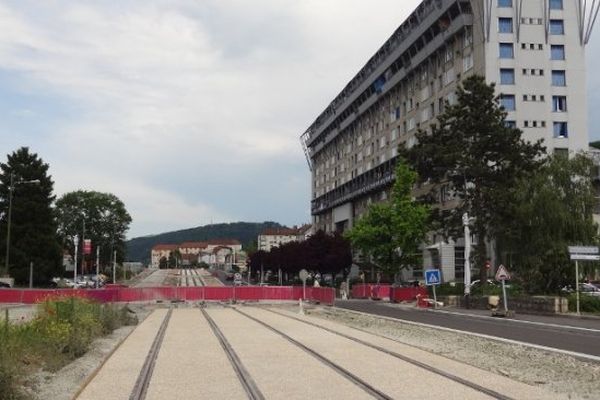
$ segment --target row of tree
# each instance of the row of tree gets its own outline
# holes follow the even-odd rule
[[[34,263],[34,280],[36,284],[47,285],[52,277],[64,275],[63,254],[67,250],[72,256],[74,252],[74,237],[91,239],[94,247],[100,246],[101,265],[107,265],[116,249],[118,261],[122,261],[124,254],[124,240],[131,218],[122,202],[114,195],[105,193],[82,191],[67,193],[57,200],[54,194],[54,183],[49,172],[49,167],[36,153],[31,153],[27,147],[23,147],[7,156],[7,163],[0,163],[0,249],[2,263],[0,267],[0,275],[11,275],[19,285],[29,280],[29,263]],[[8,219],[10,218],[10,242],[7,250]],[[8,272],[4,269],[7,254],[9,258]]]
[[[302,268],[314,273],[338,275],[336,274],[348,275],[352,262],[352,256],[349,241],[339,234],[329,235],[321,231],[319,231],[304,241],[287,243],[273,248],[268,252],[260,250],[249,255],[249,266],[253,271],[268,270],[275,272],[281,271],[289,276],[295,276]]]
[[[507,113],[501,106],[493,84],[488,85],[482,77],[475,76],[465,80],[457,93],[458,102],[453,105],[446,103],[444,111],[429,131],[421,130],[416,134],[417,144],[411,148],[400,147],[401,158],[396,169],[396,181],[389,204],[374,204],[347,235],[354,247],[372,259],[383,270],[391,274],[402,268],[421,264],[420,256],[428,233],[442,235],[446,240],[463,238],[463,215],[468,213],[470,227],[477,238],[472,263],[480,272],[480,279],[486,279],[485,263],[493,246],[500,260],[520,277],[521,283],[530,292],[554,292],[574,279],[567,251],[567,245],[598,243],[598,228],[592,216],[596,200],[592,183],[594,165],[583,153],[570,158],[560,154],[547,154],[542,141],[530,142],[523,139],[521,130],[506,122]],[[419,198],[411,198],[417,182]]]

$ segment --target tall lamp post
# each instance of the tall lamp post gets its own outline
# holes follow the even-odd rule
[[[10,245],[11,222],[12,214],[12,202],[14,189],[16,184],[40,184],[40,179],[30,180],[22,180],[14,181],[14,174],[12,171],[10,175],[9,198],[9,205],[7,219],[7,230],[6,249],[5,264],[4,273],[7,277],[9,274],[9,267]]]
[[[471,281],[470,256],[471,244],[471,240],[469,224],[469,218],[468,213],[465,212],[462,217],[464,228],[464,288],[464,292],[466,308],[469,309],[470,307],[469,301],[470,297]]]

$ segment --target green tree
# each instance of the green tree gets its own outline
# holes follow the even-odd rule
[[[548,293],[557,292],[562,286],[574,283],[574,268],[567,251],[568,245],[593,245],[598,243],[598,226],[594,223],[592,215],[596,201],[592,181],[593,162],[582,154],[570,159],[560,156],[551,157],[533,177],[519,181],[514,204],[512,224],[499,235],[499,244],[504,262],[511,267],[521,280],[524,287],[529,293]]]
[[[345,234],[350,241],[352,246],[371,258],[385,272],[391,274],[398,272],[399,268],[413,266],[420,262],[421,254],[419,248],[425,238],[428,229],[429,207],[414,200],[411,193],[418,175],[408,167],[404,160],[400,159],[395,172],[395,181],[389,203],[372,204],[365,215],[360,218],[352,229]]]
[[[159,263],[159,269],[167,269],[168,267],[168,259],[164,256],[160,258]]]
[[[91,239],[93,247],[100,246],[100,265],[108,265],[112,259],[113,251],[117,250],[117,262],[123,262],[125,251],[124,241],[126,233],[132,220],[123,203],[118,197],[112,194],[93,191],[86,191],[80,190],[67,193],[57,200],[55,208],[59,234],[66,248],[70,250],[72,255],[74,250],[73,237],[77,234],[81,241],[85,230],[85,239]]]
[[[453,105],[446,104],[445,112],[438,117],[438,123],[432,127],[431,132],[421,130],[416,134],[417,145],[406,151],[407,158],[424,182],[429,184],[428,200],[436,206],[432,214],[436,229],[447,237],[462,238],[462,216],[466,211],[472,219],[472,231],[479,239],[475,247],[475,266],[482,266],[487,258],[486,240],[492,239],[506,225],[514,199],[514,188],[518,180],[538,169],[544,149],[541,141],[530,143],[523,140],[521,131],[505,124],[507,113],[500,105],[500,97],[495,95],[495,86],[486,84],[483,77],[473,76],[466,79],[457,92],[458,102]],[[438,194],[442,191],[454,193],[455,200],[442,205]],[[486,269],[480,268],[481,280],[485,279]]]
[[[169,254],[168,261],[168,267],[171,268],[175,268],[179,266],[181,266],[182,256],[179,250],[177,249],[173,251],[172,250]]]
[[[29,148],[23,147],[7,156],[7,163],[0,163],[0,207],[2,214],[0,221],[0,246],[2,257],[2,268],[4,267],[6,250],[6,240],[11,178],[13,182],[13,199],[12,203],[9,266],[9,273],[19,285],[28,282],[29,276],[29,263],[34,262],[34,280],[36,284],[47,284],[52,277],[58,275],[62,269],[62,250],[56,234],[56,226],[51,205],[55,198],[53,194],[53,182],[48,173],[49,166],[35,153],[30,153]]]

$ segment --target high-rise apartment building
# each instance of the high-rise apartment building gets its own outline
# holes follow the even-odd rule
[[[520,128],[528,141],[543,138],[548,152],[574,152],[588,149],[585,50],[600,4],[599,0],[424,0],[345,87],[301,137],[312,174],[312,210],[314,230],[337,231],[349,229],[371,202],[383,201],[389,196],[399,146],[413,146],[417,129],[427,130],[448,103],[455,103],[457,85],[465,78],[474,74],[485,76],[487,82],[494,82],[502,104],[508,113],[507,123]],[[446,279],[461,278],[464,250],[459,243],[439,243],[426,250],[424,263],[442,268]],[[446,193],[439,192],[441,202]]]

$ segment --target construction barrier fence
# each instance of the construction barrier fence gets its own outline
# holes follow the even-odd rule
[[[163,301],[257,301],[282,300],[297,301],[303,297],[304,291],[301,286],[227,286],[223,287],[165,287],[143,288],[116,287],[97,289],[0,289],[0,303],[31,304],[38,303],[50,297],[77,296],[100,302],[130,302]],[[311,287],[306,287],[306,300],[318,302],[327,305],[333,305],[335,300],[335,289],[324,287],[319,288]]]

